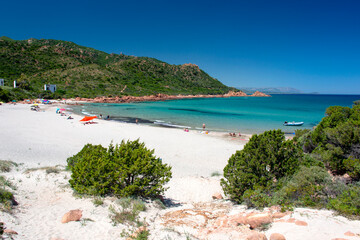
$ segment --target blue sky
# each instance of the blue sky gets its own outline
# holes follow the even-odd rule
[[[131,1],[100,0],[76,1],[35,1],[2,1],[1,6],[0,36],[6,36],[18,40],[33,38],[57,39],[70,41],[110,53],[123,53],[129,55],[153,57],[171,64],[193,63],[228,86],[243,87],[293,87],[305,92],[360,94],[360,1],[344,0],[340,1],[304,0],[262,1],[258,0],[218,1],[159,1],[155,0]]]

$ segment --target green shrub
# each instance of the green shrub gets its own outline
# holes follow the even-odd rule
[[[16,190],[16,186],[10,181],[3,176],[0,176],[0,187],[5,188],[7,187],[12,189],[15,190]]]
[[[302,146],[305,152],[319,155],[325,166],[335,174],[343,174],[348,173],[354,180],[358,180],[360,175],[359,161],[360,157],[359,147],[360,137],[360,105],[354,104],[352,108],[347,107],[333,106],[329,107],[326,111],[326,115],[314,130],[309,133],[304,134],[297,139],[297,143]]]
[[[100,206],[104,204],[104,200],[103,199],[99,197],[95,197],[92,202],[93,202],[93,203],[96,207]]]
[[[213,177],[222,176],[220,175],[222,174],[217,171],[211,173],[211,177]]]
[[[294,139],[293,137],[294,142],[302,142],[304,138],[305,137],[312,131],[309,129],[297,129],[296,131],[295,129],[295,134]]]
[[[323,168],[325,168],[325,166],[323,162],[319,159],[318,160],[318,156],[314,154],[304,154],[304,155],[303,159],[302,159],[300,164],[307,167],[316,166]]]
[[[254,189],[256,190],[250,189],[246,190],[243,195],[243,200],[246,205],[251,208],[254,207],[260,209],[262,209],[269,206],[271,201],[271,197],[270,196],[267,192],[266,189],[260,187],[258,188]]]
[[[135,239],[136,240],[147,240],[150,235],[149,231],[147,230],[143,231],[140,231],[142,232],[138,233]]]
[[[272,202],[274,204],[291,203],[296,206],[324,207],[327,203],[329,198],[335,196],[339,193],[339,186],[337,186],[335,182],[333,182],[329,173],[323,168],[317,166],[313,166],[309,167],[301,166],[298,172],[296,172],[293,176],[283,179],[283,186],[274,194]]]
[[[147,197],[154,197],[163,193],[165,189],[163,185],[169,181],[171,177],[171,167],[166,164],[163,164],[161,159],[154,156],[154,150],[147,149],[144,144],[137,141],[122,141],[120,145],[110,145],[107,150],[99,145],[95,146],[88,144],[77,154],[68,160],[68,165],[72,173],[70,181],[70,185],[78,192],[83,194],[98,195],[114,195],[120,197],[136,196]]]
[[[360,186],[350,185],[346,191],[344,191],[335,198],[330,200],[328,207],[337,211],[341,214],[351,217],[358,216],[360,215]]]
[[[347,170],[347,172],[351,178],[353,178],[355,180],[360,180],[360,160],[358,159],[354,159],[353,157],[347,158],[349,159],[344,160],[344,165]]]
[[[80,160],[83,161],[92,161],[92,159],[98,159],[103,157],[106,153],[107,149],[99,145],[86,144],[82,149],[80,152],[73,156],[68,158],[67,160],[68,168],[71,170],[73,166],[77,164]]]
[[[6,189],[9,188],[15,189],[15,188],[11,182],[7,180],[4,176],[0,176],[0,209],[1,209],[5,211],[10,212],[12,208],[12,206],[17,205],[17,203],[15,200],[13,193],[12,193]]]
[[[14,197],[12,193],[4,189],[0,189],[0,203],[4,203],[9,202],[11,203]]]
[[[300,160],[303,156],[301,149],[290,140],[285,140],[284,133],[279,130],[272,130],[259,135],[254,135],[244,147],[244,149],[233,154],[228,161],[228,163],[224,169],[224,179],[221,179],[221,184],[226,195],[228,195],[234,202],[242,202],[242,198],[245,191],[251,189],[253,190],[258,187],[269,188],[274,185],[283,177],[293,174],[299,167]]]
[[[0,101],[9,102],[13,99],[9,91],[4,89],[3,87],[0,87]]]
[[[19,165],[16,163],[11,161],[1,160],[0,161],[0,172],[10,172],[14,166],[16,167]]]

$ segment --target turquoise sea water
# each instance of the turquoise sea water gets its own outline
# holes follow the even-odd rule
[[[147,102],[124,104],[86,104],[82,106],[74,106],[72,111],[88,115],[101,114],[105,116],[109,115],[113,120],[128,122],[134,122],[137,118],[140,124],[147,124],[159,126],[177,127],[181,128],[188,127],[192,129],[201,129],[204,122],[206,125],[206,129],[212,131],[230,132],[257,133],[272,129],[281,129],[286,132],[292,133],[296,129],[307,128],[311,128],[319,123],[324,116],[326,108],[334,105],[351,107],[354,100],[360,100],[360,95],[308,95],[301,94],[297,95],[272,95],[272,97],[246,97],[214,98],[194,99],[176,100],[157,102]],[[284,121],[301,121],[305,124],[300,127],[287,127],[283,126]]]

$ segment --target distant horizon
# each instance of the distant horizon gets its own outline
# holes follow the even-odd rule
[[[289,92],[273,92],[270,94],[292,94],[290,95],[299,94],[306,94],[313,95],[311,94],[318,95],[349,95],[360,96],[360,93],[321,93],[313,91],[314,92],[303,92],[301,91],[301,92],[297,92],[293,93]],[[261,91],[261,89],[268,88],[275,88],[273,89],[282,88],[293,88],[291,87],[233,87],[240,90],[245,89],[256,89],[259,91]],[[297,90],[301,90],[297,89],[294,89]]]
[[[105,0],[105,2],[64,0],[61,4],[50,3],[43,0],[21,1],[5,1],[2,5],[3,9],[0,36],[6,36],[18,40],[33,38],[40,39],[53,39],[69,41],[109,53],[151,57],[172,64],[194,63],[208,74],[228,86],[290,86],[305,92],[317,92],[323,94],[360,94],[360,16],[358,12],[360,2],[349,0],[342,1],[310,0],[297,1],[277,0],[269,2],[261,0],[247,1],[241,0],[237,1],[227,0],[221,2],[200,0],[194,1],[171,2],[163,0],[149,1],[121,1]]]

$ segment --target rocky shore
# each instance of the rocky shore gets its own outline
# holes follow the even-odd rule
[[[236,97],[271,97],[271,96],[261,92],[257,91],[253,95],[248,95],[241,91],[236,92],[232,91],[225,94],[213,95],[174,95],[160,94],[145,96],[138,96],[108,97],[85,98],[80,98],[80,97],[73,99],[76,101],[82,101],[96,103],[124,103],[139,102],[156,101],[173,100],[180,99],[203,98],[213,98]]]

